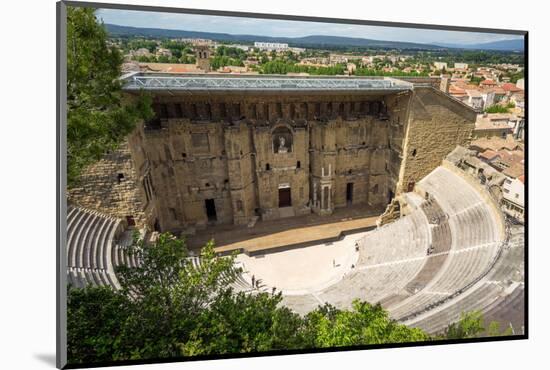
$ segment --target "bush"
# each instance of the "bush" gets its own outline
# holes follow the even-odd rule
[[[508,106],[497,105],[493,105],[488,107],[484,110],[486,113],[509,113],[510,111]]]

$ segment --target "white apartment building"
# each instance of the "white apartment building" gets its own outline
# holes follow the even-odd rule
[[[269,50],[269,51],[273,50],[280,51],[284,51],[288,49],[288,44],[286,43],[280,43],[260,42],[254,42],[254,47],[258,48],[261,50]]]
[[[524,218],[524,184],[522,180],[524,176],[520,176],[520,178],[515,179],[507,178],[504,182],[502,187],[503,191],[502,196],[502,204],[504,212],[522,222],[523,222]]]

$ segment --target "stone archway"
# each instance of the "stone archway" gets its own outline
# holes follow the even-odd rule
[[[272,132],[272,144],[274,153],[283,154],[292,152],[293,146],[293,135],[291,129],[286,126],[277,126]]]

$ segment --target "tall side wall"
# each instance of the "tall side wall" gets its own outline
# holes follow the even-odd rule
[[[477,113],[471,108],[462,103],[451,98],[440,91],[429,87],[415,87],[408,109],[409,113],[402,164],[399,177],[398,192],[410,191],[414,185],[438,166],[441,162],[457,145],[468,146],[474,128]]]
[[[99,161],[89,166],[83,171],[78,185],[67,192],[68,201],[90,209],[100,211],[136,224],[154,226],[155,212],[153,199],[148,201],[143,184],[147,181],[146,177],[148,168],[146,156],[142,146],[143,136],[143,130],[141,124],[117,149],[106,155]]]

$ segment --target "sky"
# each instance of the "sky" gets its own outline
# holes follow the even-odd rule
[[[327,23],[262,19],[254,18],[226,17],[217,16],[135,11],[111,9],[99,9],[97,15],[106,23],[136,27],[223,33],[283,37],[298,37],[312,35],[322,35],[354,37],[390,41],[429,43],[473,44],[512,39],[521,39],[522,36],[502,34],[414,29],[401,28]]]

